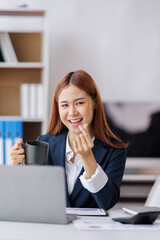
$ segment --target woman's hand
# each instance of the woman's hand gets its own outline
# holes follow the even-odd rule
[[[97,167],[97,163],[94,157],[91,149],[92,149],[94,145],[88,130],[88,124],[86,124],[82,127],[80,124],[79,128],[82,133],[78,136],[76,138],[73,143],[74,152],[75,154],[79,154],[87,176],[89,179],[94,174]]]
[[[78,154],[84,155],[88,154],[91,150],[91,149],[94,145],[90,136],[88,129],[88,124],[85,124],[83,128],[80,124],[79,127],[79,128],[82,133],[78,136],[77,135],[76,140],[74,140],[73,144],[75,153]]]
[[[25,162],[25,158],[24,149],[21,144],[22,142],[23,144],[23,140],[21,139],[20,138],[19,143],[16,143],[10,150],[10,161],[11,165],[17,165],[22,163],[23,165]]]

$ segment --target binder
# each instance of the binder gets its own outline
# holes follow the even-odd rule
[[[10,160],[9,153],[10,149],[13,145],[12,134],[12,121],[5,121],[4,124],[4,144],[5,148],[3,149],[5,149],[4,154],[4,164],[9,165],[10,165]]]
[[[0,47],[0,62],[4,62],[4,58],[1,50],[1,45]]]
[[[44,100],[42,96],[43,96],[43,85],[41,84],[37,84],[37,116],[38,118],[42,118],[44,113]]]
[[[18,62],[18,60],[12,44],[9,34],[7,32],[4,32],[0,33],[0,44],[3,57],[6,62]]]
[[[37,84],[32,83],[31,85],[30,83],[30,109],[29,107],[30,111],[30,117],[33,118],[37,117]]]
[[[30,89],[29,84],[25,83],[23,84],[21,84],[20,89],[20,94],[21,110],[21,116],[23,117],[27,117],[25,118],[29,117],[30,113],[29,115],[30,99],[30,91],[29,91]]]
[[[19,142],[20,139],[23,138],[23,126],[22,121],[18,120],[17,121],[13,121],[12,124],[12,130],[13,134],[11,135],[13,135],[12,144],[14,145]]]
[[[4,122],[2,121],[0,121],[0,165],[3,165],[4,163],[4,133],[3,135]]]

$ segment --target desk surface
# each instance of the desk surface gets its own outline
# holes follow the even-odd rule
[[[18,239],[25,240],[33,239],[39,240],[43,239],[48,240],[52,239],[53,240],[86,240],[90,239],[94,240],[101,239],[101,240],[105,239],[133,240],[137,240],[141,239],[150,240],[150,239],[159,240],[160,231],[154,231],[150,230],[140,231],[131,230],[121,231],[110,230],[96,231],[81,231],[75,228],[74,224],[72,223],[67,225],[45,224],[26,223],[8,222],[0,222],[0,239],[7,240],[12,239],[20,240]],[[116,210],[113,215],[116,216]],[[93,217],[91,219],[95,218],[97,217]]]

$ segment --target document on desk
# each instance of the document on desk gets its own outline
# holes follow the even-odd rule
[[[66,208],[66,213],[69,214],[73,214],[81,216],[108,216],[108,212],[104,209],[98,208]]]
[[[148,224],[143,225],[139,224],[140,225],[132,224],[123,224],[118,222],[114,222],[110,217],[106,218],[101,218],[89,219],[78,219],[73,221],[75,227],[79,230],[95,231],[108,230],[121,231],[119,230],[126,231],[131,230],[135,231],[135,230],[139,231],[143,230],[143,231],[147,230],[160,231],[160,221],[158,220],[153,224]]]

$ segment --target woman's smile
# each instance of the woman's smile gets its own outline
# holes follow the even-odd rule
[[[73,119],[69,120],[70,123],[72,127],[75,127],[80,125],[82,120],[84,119],[82,118],[78,118],[80,119]]]

